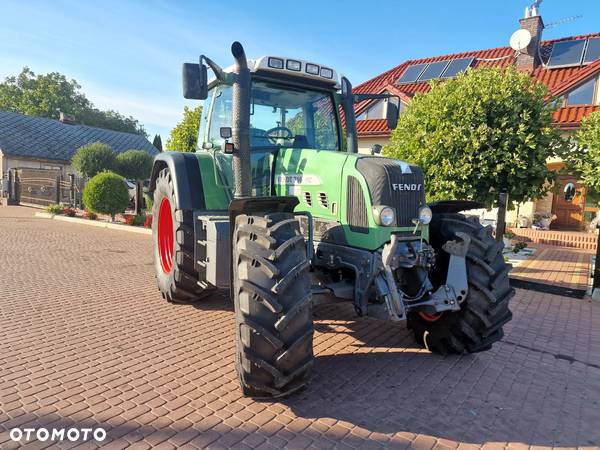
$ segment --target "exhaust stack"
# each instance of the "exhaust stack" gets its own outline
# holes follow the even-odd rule
[[[231,47],[232,54],[235,60],[234,75],[232,90],[233,117],[232,124],[232,140],[235,150],[233,154],[234,198],[247,197],[251,195],[250,139],[249,133],[250,111],[250,83],[251,77],[243,47],[239,42],[235,41]]]

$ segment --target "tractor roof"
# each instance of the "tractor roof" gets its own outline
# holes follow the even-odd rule
[[[256,59],[248,59],[248,66],[251,72],[270,72],[274,74],[283,74],[290,76],[314,80],[330,84],[337,89],[339,86],[338,74],[334,69],[311,62],[298,59],[275,56],[263,56]],[[232,65],[222,70],[228,73],[233,72],[234,66]],[[213,77],[209,82],[209,86],[213,86],[217,79]]]

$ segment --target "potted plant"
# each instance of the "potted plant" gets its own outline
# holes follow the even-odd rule
[[[530,218],[526,216],[522,215],[519,215],[517,221],[518,227],[521,228],[528,228],[530,224]]]
[[[503,238],[504,247],[507,248],[513,247],[512,246],[512,241],[515,237],[516,236],[513,232],[509,231],[508,231],[504,233]]]
[[[541,213],[535,213],[534,216],[533,227],[537,229],[549,230],[551,222],[555,220],[557,216],[551,213],[547,212],[543,212]]]

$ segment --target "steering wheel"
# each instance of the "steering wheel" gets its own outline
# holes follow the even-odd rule
[[[291,139],[294,137],[294,133],[289,128],[281,126],[280,126],[269,129],[265,133],[266,137],[272,141],[278,139]],[[273,136],[272,134],[276,133],[280,133],[283,132],[287,134],[285,135],[279,135]]]

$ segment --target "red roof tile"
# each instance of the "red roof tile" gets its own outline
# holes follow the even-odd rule
[[[403,63],[357,86],[354,90],[358,93],[365,92],[378,93],[386,91],[396,94],[406,103],[417,93],[429,91],[429,82],[422,82],[398,84],[398,80],[406,68],[412,64],[425,63],[467,57],[475,57],[472,67],[505,67],[515,63],[515,52],[509,47],[502,47],[492,49],[466,52],[442,56],[410,60]],[[542,65],[535,69],[532,74],[535,79],[547,85],[553,97],[561,95],[594,74],[600,71],[600,59],[586,66],[550,69]],[[600,37],[600,33],[589,34],[558,39],[542,41],[540,49],[543,61],[547,61],[554,43],[562,41]],[[555,115],[556,123],[562,126],[563,123],[573,124],[577,125],[585,115],[589,114],[594,107],[579,107],[563,108],[570,110],[576,109],[579,115],[575,122],[563,122],[566,112],[558,111]],[[357,121],[358,136],[372,135],[371,125],[361,125],[361,121]],[[356,105],[356,111],[358,115],[367,108],[370,102],[366,101]],[[389,135],[390,131],[387,129],[376,132],[381,135]]]
[[[556,124],[562,129],[566,130],[578,128],[582,119],[592,113],[600,110],[600,105],[582,105],[580,106],[573,106],[561,108],[555,112],[553,116],[555,125]]]
[[[368,120],[363,120],[357,121],[357,131],[360,136],[380,136],[389,134],[389,130],[387,126],[386,119],[372,119]]]

